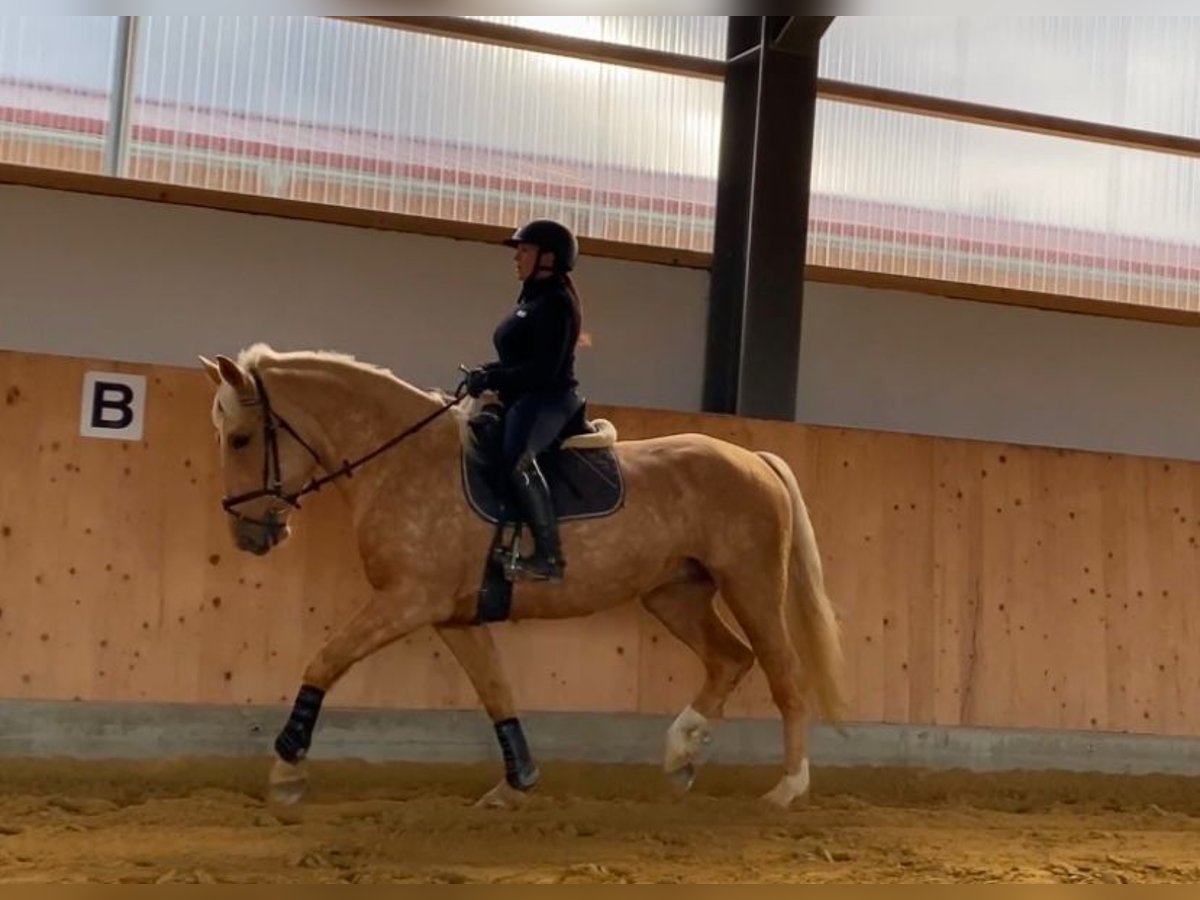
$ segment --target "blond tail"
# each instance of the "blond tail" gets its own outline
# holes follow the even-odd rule
[[[843,660],[840,624],[824,588],[823,572],[815,535],[797,480],[787,463],[775,454],[760,450],[757,454],[766,461],[785,485],[790,497],[794,523],[789,572],[789,601],[787,605],[787,618],[793,641],[802,658],[802,665],[809,678],[826,721],[832,723],[840,722],[845,712],[845,704],[840,681]]]

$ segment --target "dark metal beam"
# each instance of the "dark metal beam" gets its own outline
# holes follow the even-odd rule
[[[703,409],[710,412],[733,413],[737,405],[744,309],[747,243],[751,201],[754,136],[756,132],[761,16],[729,16],[727,31],[727,66],[724,86],[712,262],[710,274]]]
[[[795,418],[801,335],[813,132],[816,103],[818,39],[814,38],[807,52],[777,49],[765,41],[773,17],[764,17],[764,50],[761,62],[745,304],[745,318],[737,414],[790,421]]]
[[[774,20],[782,20],[774,29],[771,41],[772,45],[778,49],[795,52],[807,53],[818,44],[836,17],[832,16],[789,16],[787,17],[767,17]]]
[[[772,37],[785,32],[787,17],[730,17],[730,60],[726,78],[711,282],[704,410],[791,421],[795,417],[806,250],[813,127],[816,106],[818,41],[815,37],[807,52],[776,49]],[[746,51],[752,21],[757,31],[757,52]]]

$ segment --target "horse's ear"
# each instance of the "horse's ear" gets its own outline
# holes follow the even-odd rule
[[[216,361],[220,377],[236,391],[240,393],[252,390],[249,378],[243,369],[233,360],[223,355],[218,355]]]
[[[211,360],[202,355],[199,358],[205,369],[206,373],[213,384],[219,387],[222,381],[221,372],[219,366]]]

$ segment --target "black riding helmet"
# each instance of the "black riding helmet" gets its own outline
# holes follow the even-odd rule
[[[511,237],[503,242],[506,246],[515,247],[519,244],[526,243],[535,245],[543,252],[553,252],[555,256],[555,271],[562,273],[571,271],[576,264],[579,252],[577,239],[569,228],[559,222],[548,219],[538,219],[529,222],[517,229]]]

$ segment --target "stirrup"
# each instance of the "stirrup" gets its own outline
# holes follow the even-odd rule
[[[514,555],[507,557],[505,568],[506,578],[510,581],[535,581],[558,582],[563,580],[565,565],[561,559],[547,559],[536,556],[527,558]]]
[[[558,557],[547,560],[535,549],[534,556],[522,557],[518,550],[524,523],[518,523],[508,541],[497,540],[492,547],[490,555],[493,564],[499,568],[507,581],[512,582],[521,580],[538,581],[560,581],[564,578],[565,561]]]

